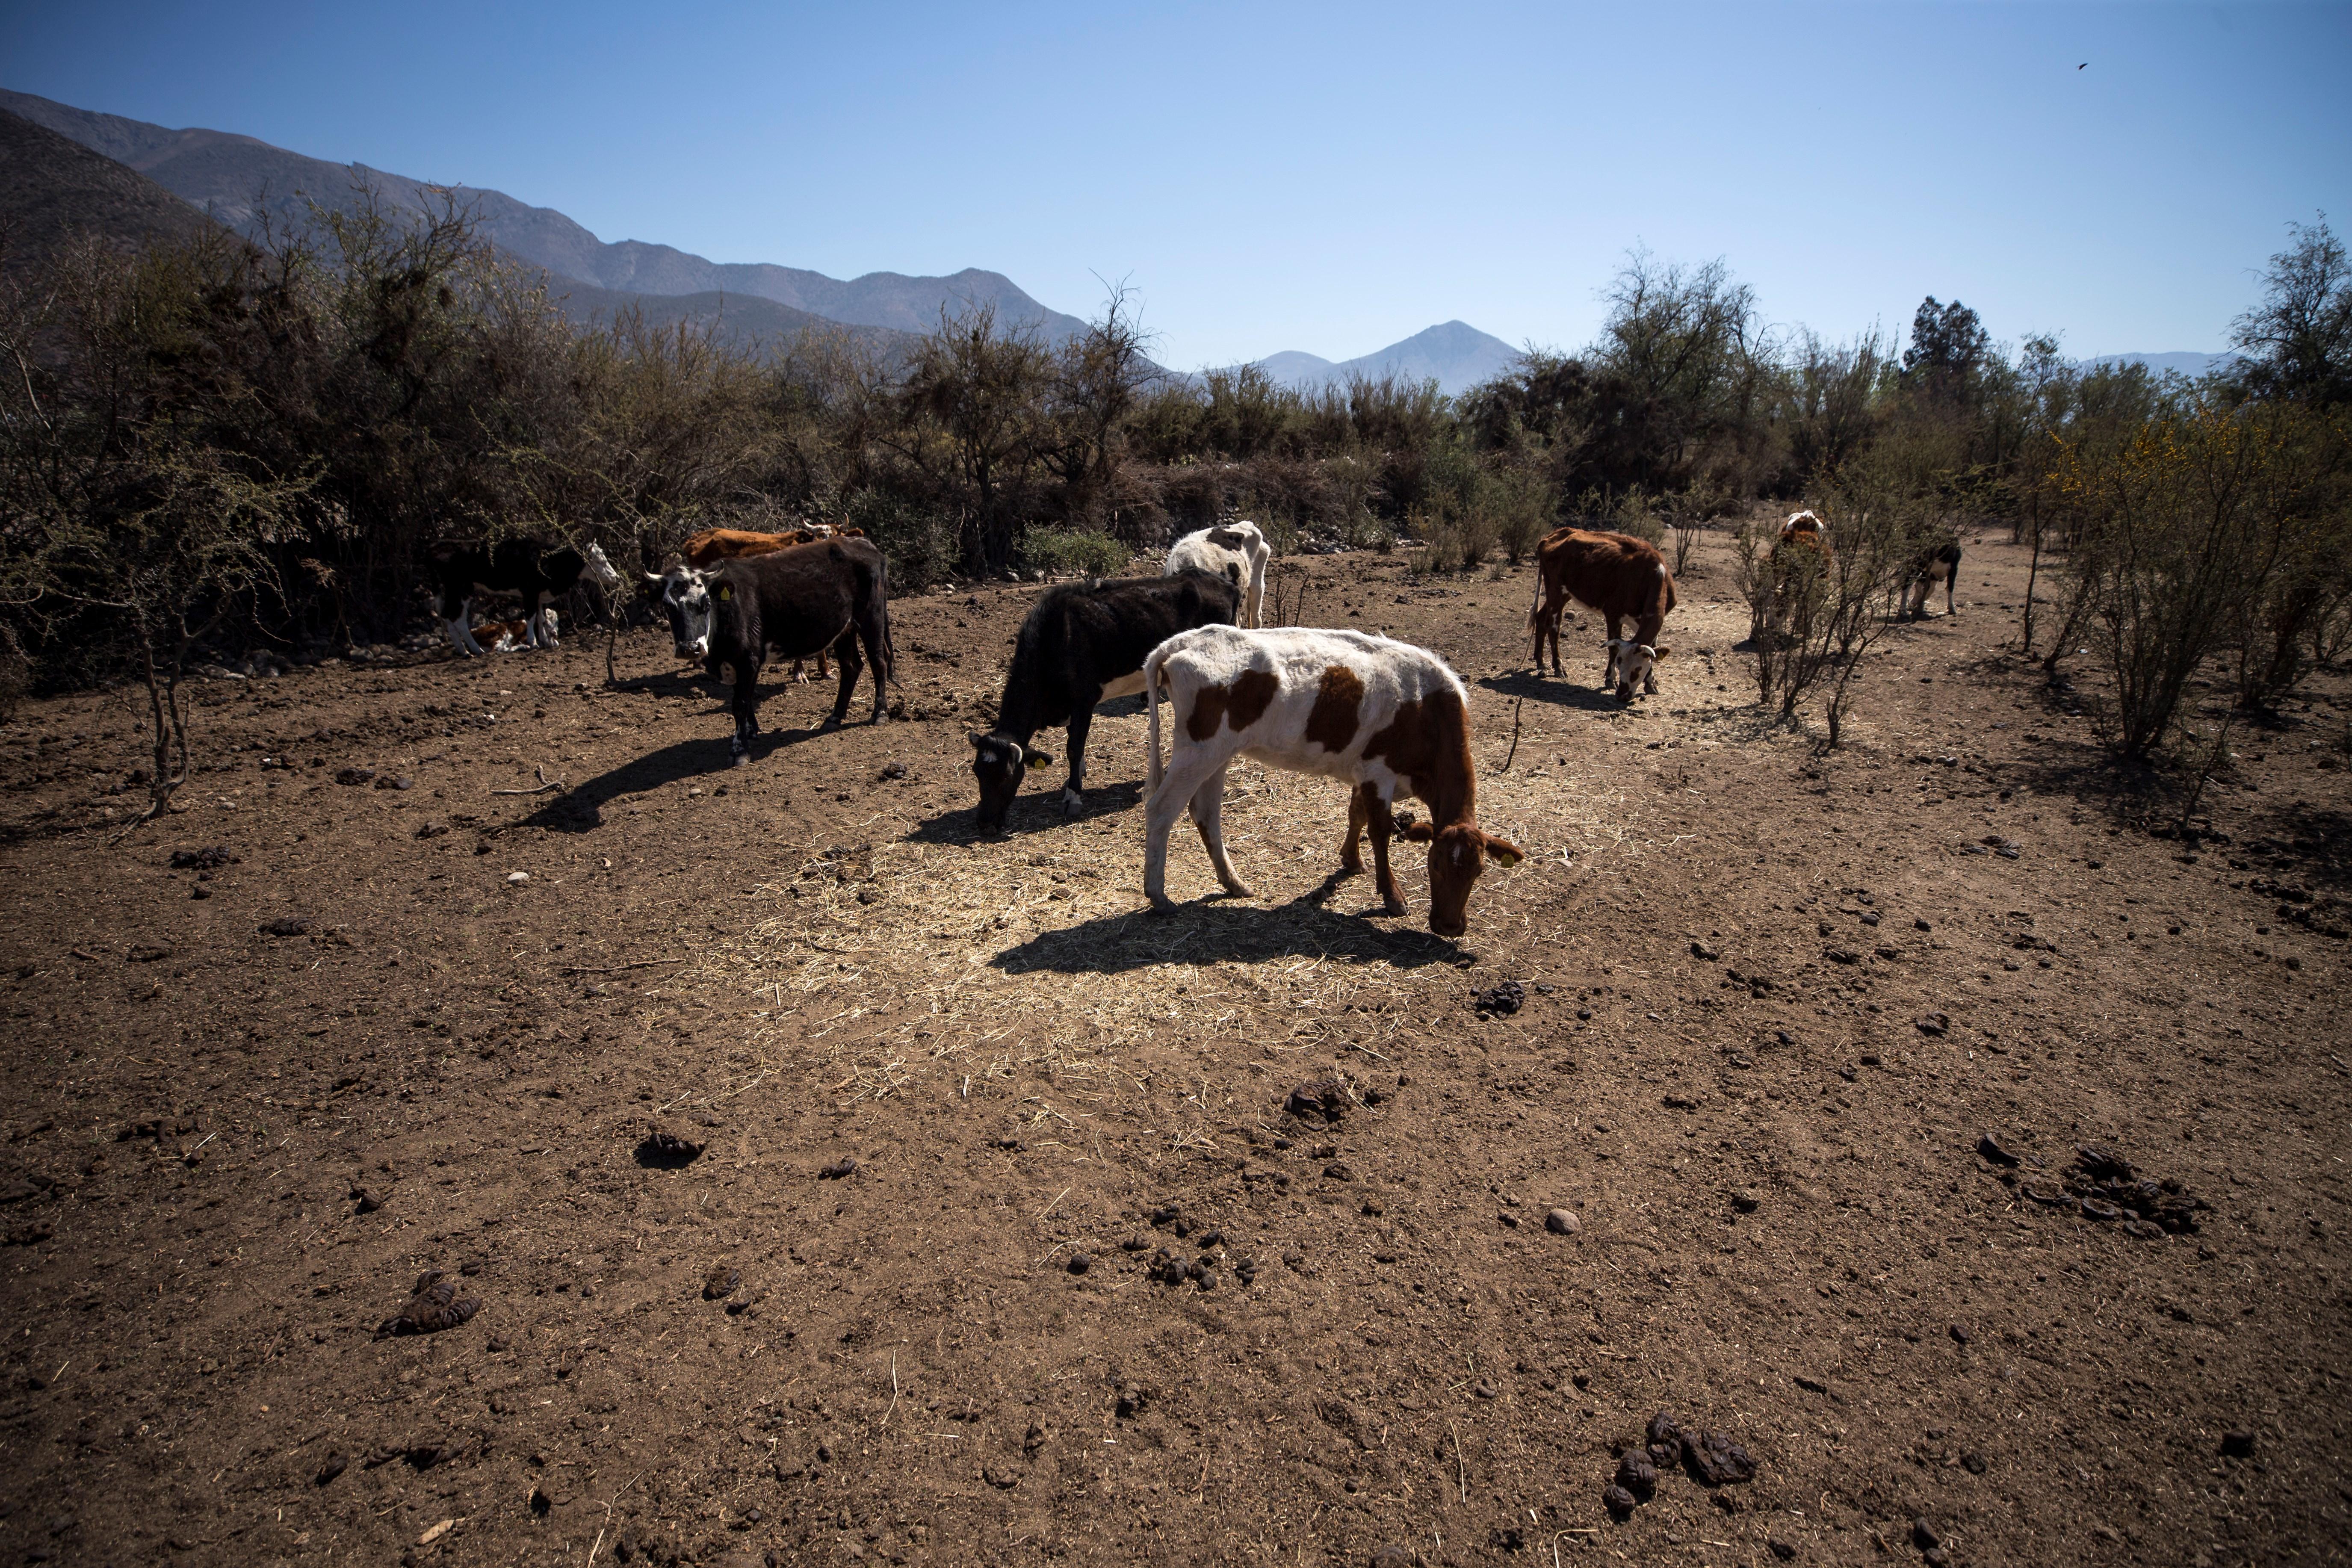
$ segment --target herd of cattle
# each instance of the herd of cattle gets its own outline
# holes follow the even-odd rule
[[[1468,896],[1486,864],[1516,865],[1523,851],[1479,827],[1466,689],[1436,653],[1359,631],[1261,626],[1269,547],[1255,523],[1236,521],[1184,536],[1171,549],[1161,575],[1067,583],[1039,595],[1020,628],[992,729],[970,733],[981,829],[1001,832],[1024,778],[1054,761],[1034,740],[1042,730],[1064,728],[1069,771],[1059,795],[1065,814],[1082,807],[1087,739],[1094,710],[1108,699],[1142,694],[1149,712],[1145,886],[1153,909],[1171,910],[1165,881],[1169,833],[1188,808],[1219,880],[1233,896],[1248,895],[1226,854],[1220,822],[1226,772],[1234,756],[1344,781],[1351,793],[1342,868],[1360,871],[1362,838],[1371,838],[1377,889],[1388,914],[1406,911],[1388,856],[1392,837],[1428,845],[1432,931],[1453,939],[1465,931]],[[643,574],[668,620],[677,653],[732,684],[733,763],[746,765],[757,728],[757,675],[771,654],[795,661],[837,659],[840,673],[828,730],[844,722],[859,676],[872,666],[872,720],[886,718],[885,685],[895,680],[884,556],[859,531],[817,528],[774,534],[716,529],[693,536],[664,573]],[[1548,637],[1552,674],[1560,676],[1559,620],[1571,600],[1606,619],[1604,683],[1624,702],[1656,691],[1663,626],[1677,599],[1661,552],[1638,537],[1565,527],[1538,545],[1536,596],[1527,617],[1539,673]],[[458,652],[556,644],[555,602],[585,576],[614,594],[624,581],[597,546],[581,552],[520,540],[492,546],[439,546],[432,556],[439,614]],[[1929,585],[1943,583],[1949,615],[1960,552],[1956,542],[1925,552],[1906,575],[1903,609],[1924,614]],[[1826,562],[1830,540],[1810,510],[1784,523],[1774,555],[1784,562]],[[480,594],[520,595],[521,620],[469,625],[472,602]],[[1429,818],[1391,811],[1400,792],[1420,800]],[[1161,698],[1170,713],[1170,750],[1162,763]]]

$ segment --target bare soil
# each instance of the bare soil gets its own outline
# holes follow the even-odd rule
[[[964,729],[982,721],[1030,587],[957,590],[894,605],[908,721],[817,733],[830,687],[773,691],[753,765],[729,770],[724,705],[650,633],[623,639],[616,690],[597,642],[463,663],[438,654],[198,688],[203,773],[175,815],[110,844],[138,796],[131,692],[36,703],[0,731],[0,988],[7,1020],[0,1176],[0,1554],[22,1562],[1109,1563],[2325,1563],[2347,1555],[2347,681],[2330,673],[2214,782],[2210,837],[2161,837],[2163,790],[2101,760],[2095,689],[2053,693],[2014,652],[2022,552],[1971,542],[1957,614],[1890,632],[1841,752],[1757,712],[1725,560],[1705,554],[1669,626],[1662,693],[1627,711],[1597,691],[1600,631],[1586,618],[1567,680],[1526,674],[1528,574],[1415,584],[1398,556],[1281,562],[1308,622],[1381,629],[1440,649],[1473,684],[1483,820],[1530,851],[1480,884],[1463,943],[1431,936],[1418,859],[1402,865],[1412,916],[1381,918],[1369,877],[1333,878],[1346,802],[1336,785],[1236,765],[1226,831],[1254,899],[1223,900],[1189,835],[1173,854],[1174,918],[1141,910],[1141,715],[1132,701],[1096,726],[1089,811],[1066,822],[1036,788],[1002,838],[973,839]],[[1752,1481],[1701,1439],[1620,1522],[1602,1498],[1660,1410],[1752,1456]],[[2066,1187],[2083,1143],[2120,1154],[2191,1230],[2095,1216]],[[1510,980],[1525,1005],[1484,1017],[1472,1000]]]

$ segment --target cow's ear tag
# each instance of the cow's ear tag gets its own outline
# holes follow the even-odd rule
[[[1506,868],[1514,867],[1520,863],[1524,857],[1517,847],[1501,841],[1490,839],[1487,844],[1488,854],[1500,866]]]
[[[722,585],[719,588],[718,596],[722,602],[731,600],[731,586]]]
[[[1046,753],[1032,752],[1024,758],[1024,765],[1027,770],[1034,771],[1046,765],[1052,760]]]

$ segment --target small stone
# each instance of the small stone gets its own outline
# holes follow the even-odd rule
[[[1349,1182],[1353,1180],[1352,1171],[1344,1163],[1335,1161],[1326,1165],[1322,1173],[1325,1177],[1338,1182]]]
[[[2254,1450],[2255,1437],[2251,1430],[2231,1430],[2224,1435],[2221,1446],[2221,1453],[2226,1457],[2240,1458],[2251,1458]]]
[[[1740,1213],[1745,1214],[1756,1212],[1760,1205],[1760,1194],[1750,1189],[1741,1189],[1732,1193],[1731,1201],[1734,1209]]]
[[[740,1285],[741,1276],[740,1270],[723,1264],[713,1267],[706,1275],[702,1290],[703,1299],[707,1300],[721,1300],[731,1294]]]
[[[1090,1269],[1093,1260],[1090,1255],[1082,1251],[1072,1253],[1066,1266],[1068,1272],[1074,1275],[1083,1275]]]
[[[520,886],[527,883],[531,879],[529,873],[518,870],[509,873],[504,879],[508,886]]]
[[[1958,1344],[1964,1346],[1970,1342],[1970,1335],[1968,1330],[1958,1323],[1954,1323],[1948,1326],[1948,1331],[1951,1339]]]
[[[1792,1560],[1797,1554],[1797,1548],[1789,1542],[1777,1539],[1768,1540],[1768,1547],[1777,1559],[1783,1561]]]
[[[1981,1453],[1972,1450],[1963,1454],[1961,1461],[1962,1467],[1971,1474],[1980,1476],[1986,1473],[1989,1467],[1987,1459]]]
[[[2021,1155],[2004,1144],[1989,1131],[1981,1133],[1975,1149],[1982,1157],[1999,1165],[2014,1166],[2020,1163]]]
[[[1545,1222],[1546,1231],[1558,1236],[1575,1236],[1580,1232],[1580,1221],[1571,1210],[1562,1207],[1556,1207],[1548,1212]]]
[[[1933,1550],[1942,1545],[1942,1539],[1931,1523],[1925,1516],[1913,1518],[1911,1524],[1911,1538],[1915,1545],[1923,1551]]]
[[[858,1167],[856,1161],[852,1158],[845,1156],[834,1163],[821,1168],[816,1173],[819,1180],[837,1180],[845,1178],[855,1173]]]
[[[1721,954],[1719,950],[1702,942],[1694,940],[1690,944],[1690,952],[1693,956],[1703,961],[1717,961],[1720,959]]]

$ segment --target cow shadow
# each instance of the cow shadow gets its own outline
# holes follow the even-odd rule
[[[1286,904],[1269,907],[1220,895],[1184,905],[1164,917],[1143,908],[1038,934],[990,958],[990,965],[1006,973],[1118,974],[1170,963],[1258,962],[1303,957],[1386,963],[1401,969],[1464,963],[1465,955],[1458,943],[1417,928],[1382,926],[1363,916],[1335,911],[1323,906],[1345,879],[1339,874]]]
[[[910,843],[975,845],[1015,839],[1132,810],[1142,804],[1146,787],[1140,780],[1108,784],[1088,786],[1084,792],[1085,807],[1078,814],[1063,816],[1058,782],[1034,795],[1026,793],[1015,798],[1002,832],[983,833],[974,826],[977,798],[924,818],[906,837]]]
[[[604,807],[617,798],[642,795],[690,779],[717,774],[723,778],[733,772],[730,749],[731,726],[707,738],[678,742],[631,760],[553,796],[524,818],[520,826],[569,833],[589,832],[602,826]],[[781,749],[824,733],[820,725],[792,731],[765,731],[754,738],[750,766],[756,767]]]
[[[1575,685],[1573,678],[1540,676],[1527,671],[1485,678],[1475,683],[1480,688],[1507,698],[1530,699],[1554,706],[1585,711],[1615,713],[1627,710],[1628,705],[1618,700],[1612,689]]]

